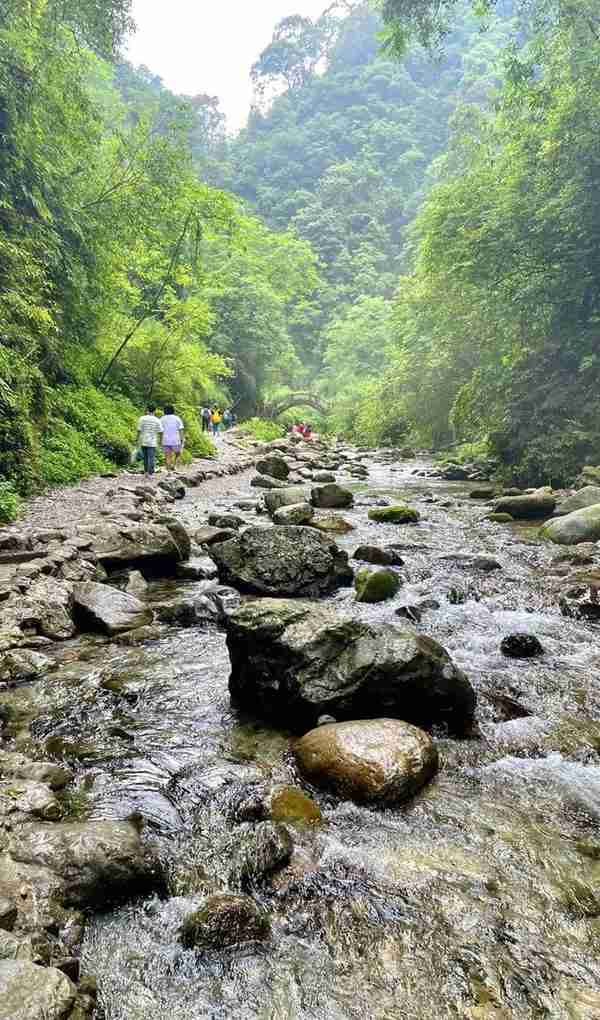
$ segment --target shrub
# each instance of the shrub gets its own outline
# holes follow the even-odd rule
[[[240,427],[243,433],[250,436],[257,440],[268,442],[281,438],[285,435],[285,430],[283,426],[276,422],[255,417],[242,423]]]
[[[0,523],[7,523],[13,521],[17,517],[20,506],[20,500],[12,482],[4,480],[0,480]]]
[[[75,482],[82,478],[110,471],[112,466],[78,429],[63,421],[52,419],[40,443],[38,463],[38,473],[41,484],[53,486]]]

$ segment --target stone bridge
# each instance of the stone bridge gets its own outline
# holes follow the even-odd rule
[[[289,410],[295,407],[310,407],[325,415],[329,414],[329,408],[326,402],[315,395],[308,392],[298,392],[286,396],[265,406],[264,411],[265,417],[274,419]]]

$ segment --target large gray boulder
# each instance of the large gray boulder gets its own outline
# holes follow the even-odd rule
[[[99,562],[108,568],[124,566],[128,564],[136,566],[149,562],[157,561],[176,563],[186,558],[189,554],[189,540],[181,526],[177,527],[175,523],[158,523],[150,522],[136,523],[123,518],[115,519],[100,519],[78,526],[77,530],[79,535],[88,535],[92,540],[92,551]]]
[[[278,510],[286,506],[291,506],[306,502],[308,491],[305,487],[299,486],[291,486],[268,492],[264,497],[264,501],[268,511],[272,515]]]
[[[76,629],[71,614],[73,600],[72,591],[72,586],[66,582],[49,576],[43,576],[36,579],[27,591],[27,596],[23,603],[24,611],[28,613],[38,633],[53,640],[66,640],[74,635]]]
[[[578,510],[600,504],[600,486],[594,485],[588,485],[561,501],[556,508],[555,512],[555,516],[564,516]]]
[[[271,454],[257,462],[256,468],[259,473],[276,479],[284,481],[290,473],[290,469],[287,463],[282,457],[275,454]]]
[[[74,586],[74,606],[82,628],[99,629],[110,635],[117,634],[150,624],[154,617],[150,608],[134,596],[121,591],[109,585],[95,582],[88,582]]]
[[[34,910],[36,901],[44,897],[38,895],[39,890],[49,889],[52,900],[68,907],[83,908],[101,906],[116,899],[133,896],[157,884],[157,863],[142,845],[137,828],[129,822],[90,821],[83,823],[38,824],[17,831],[9,838],[6,848],[12,863],[10,868],[0,870],[0,895],[12,896],[15,891],[29,901],[27,889],[31,886],[31,900]],[[11,879],[15,882],[16,890],[11,887]]]
[[[494,512],[510,514],[515,519],[532,519],[550,517],[556,508],[556,497],[548,489],[540,489],[533,493],[514,496],[504,496],[495,501]]]
[[[326,509],[345,508],[351,507],[355,501],[352,492],[335,483],[329,483],[313,487],[311,495],[311,501],[315,507]]]
[[[456,733],[469,728],[477,698],[466,676],[456,667],[444,648],[432,639],[398,624],[369,624],[360,619],[342,618],[331,608],[302,601],[263,599],[244,605],[226,619],[227,640],[232,666],[229,686],[233,701],[258,716],[274,719],[298,731],[315,726],[321,715],[330,715],[337,719],[356,719],[389,716],[424,726],[445,722]]]
[[[437,750],[430,737],[422,730],[402,721],[384,718],[372,720],[356,720],[320,726],[312,730],[294,744],[294,754],[301,773],[313,784],[329,788],[339,795],[360,801],[377,802],[390,802],[404,800],[416,793],[435,773],[438,763]]]
[[[315,596],[352,583],[353,574],[348,564],[347,554],[343,552],[328,538],[308,528],[291,526],[271,528],[250,528],[236,538],[213,547],[211,553],[217,565],[221,581],[247,593],[278,596]]]
[[[76,1000],[76,987],[68,977],[58,969],[40,966],[25,960],[2,960],[0,964],[0,1020],[68,1020]]]
[[[585,542],[594,542],[600,540],[600,503],[573,512],[548,522],[540,530],[540,536],[562,545],[574,545]]]
[[[273,517],[274,524],[279,525],[287,525],[304,526],[310,524],[314,516],[314,509],[307,503],[298,503],[282,507],[274,512]]]

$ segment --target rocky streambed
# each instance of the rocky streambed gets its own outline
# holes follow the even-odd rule
[[[532,518],[487,519],[501,509],[480,483],[435,478],[426,462],[402,461],[394,451],[362,452],[285,443],[228,458],[220,471],[237,471],[260,458],[260,471],[149,487],[115,479],[57,535],[41,520],[1,533],[6,572],[2,607],[0,941],[0,1018],[78,1019],[94,1015],[111,1020],[222,1018],[470,1018],[594,1018],[600,1015],[599,900],[600,726],[595,582],[598,552],[595,542],[563,547],[539,539],[539,525],[555,508],[547,493],[530,494],[544,504]]]

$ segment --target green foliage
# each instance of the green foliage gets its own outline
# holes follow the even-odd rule
[[[413,272],[402,281],[395,304],[392,360],[403,392],[402,409],[425,440],[443,442],[455,437],[473,443],[487,435],[491,453],[503,461],[505,475],[521,483],[565,485],[572,481],[583,461],[594,458],[598,440],[600,365],[597,356],[600,316],[600,286],[596,269],[600,258],[600,214],[594,198],[600,145],[594,117],[600,97],[600,43],[597,6],[583,0],[571,14],[533,32],[527,47],[510,61],[503,93],[493,113],[462,122],[460,139],[450,149],[438,181],[418,215],[412,233],[416,255]]]
[[[40,443],[38,461],[38,477],[43,485],[54,486],[75,482],[81,478],[110,471],[114,468],[109,461],[101,455],[88,439],[72,426],[57,419],[51,419]]]
[[[6,0],[0,19],[0,476],[13,480],[21,494],[127,463],[137,417],[148,399],[177,405],[187,424],[187,455],[215,455],[212,445],[200,433],[196,411],[203,402],[235,402],[252,414],[269,384],[303,372],[293,344],[314,312],[311,296],[318,284],[316,260],[308,245],[291,234],[275,235],[243,211],[233,197],[199,179],[198,169],[210,169],[226,139],[217,101],[204,95],[188,101],[169,93],[149,72],[110,62],[129,24],[130,0],[46,0],[32,5]]]
[[[282,438],[285,434],[285,429],[280,423],[255,417],[241,423],[240,428],[244,434],[252,437],[257,440],[268,442]]]
[[[0,480],[0,523],[9,523],[17,518],[20,506],[20,500],[12,482]]]

